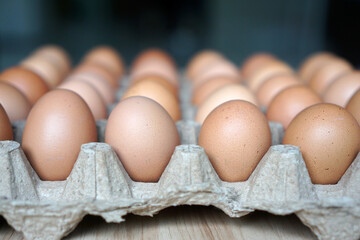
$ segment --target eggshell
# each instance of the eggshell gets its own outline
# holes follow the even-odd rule
[[[177,72],[173,69],[168,67],[163,61],[153,60],[149,61],[145,64],[144,64],[132,71],[131,78],[135,79],[140,78],[151,75],[155,75],[160,76],[169,81],[174,87],[178,88],[179,86],[178,77]]]
[[[304,109],[315,104],[322,102],[322,99],[311,89],[305,86],[300,85],[298,86],[288,87],[279,93],[273,100],[270,104],[267,110],[267,114],[266,115],[269,121],[273,121],[281,123],[286,130],[289,124],[296,115]]]
[[[343,75],[353,70],[353,68],[350,63],[344,60],[340,59],[336,59],[327,64],[326,64],[321,67],[315,72],[313,77],[309,82],[309,87],[310,87],[316,92],[321,95],[323,95],[328,86],[338,78]]]
[[[343,75],[330,84],[323,96],[324,102],[336,104],[340,106],[345,107],[348,102],[353,95],[360,87],[360,71],[353,71],[353,72]]]
[[[357,90],[355,94],[353,95],[349,101],[346,106],[346,110],[348,111],[355,117],[359,124],[360,126],[360,90]]]
[[[149,62],[154,61],[159,61],[163,63],[165,65],[173,69],[174,70],[176,70],[176,65],[174,60],[169,54],[164,51],[160,49],[155,48],[151,48],[141,52],[135,59],[132,65],[131,72],[131,73],[135,70],[141,65],[146,64]]]
[[[195,55],[188,64],[186,70],[186,74],[189,79],[192,80],[210,64],[214,61],[216,61],[220,59],[224,59],[222,55],[219,53],[213,50],[203,50]]]
[[[25,59],[20,65],[34,72],[40,76],[45,82],[49,88],[50,89],[54,88],[62,82],[63,78],[63,76],[59,68],[53,64],[53,63],[42,57],[36,56],[32,56],[32,57]]]
[[[326,52],[319,52],[311,55],[307,58],[304,61],[301,65],[298,72],[300,79],[306,83],[308,83],[311,79],[316,71],[322,66],[332,61],[337,58],[332,53]]]
[[[249,77],[250,76],[258,69],[268,62],[276,60],[276,59],[272,54],[266,53],[256,53],[247,58],[242,65],[241,70],[242,74],[244,78],[244,81],[247,81]]]
[[[119,102],[110,115],[107,124],[105,134],[105,142],[112,146],[120,159],[130,177],[135,181],[150,182],[154,182],[158,181],[161,175],[171,158],[176,146],[180,144],[179,135],[175,125],[170,116],[160,104],[148,98],[136,96],[138,97],[130,97]]]
[[[72,80],[74,81],[69,81],[62,84],[57,88],[64,89],[65,89],[73,91],[79,95],[86,103],[89,107],[95,119],[95,120],[106,119],[107,115],[107,111],[105,103],[100,94],[95,88],[94,86],[87,82],[82,80]]]
[[[23,67],[12,67],[3,71],[0,75],[0,80],[8,83],[12,85],[21,91],[27,98],[31,104],[34,104],[40,97],[46,93],[49,89],[47,85],[41,77],[33,72]]]
[[[283,90],[291,86],[300,85],[301,83],[300,81],[295,75],[291,74],[280,74],[278,75],[274,75],[268,78],[259,88],[256,93],[256,96],[258,100],[260,105],[263,106],[268,107],[268,106],[275,96]]]
[[[57,89],[49,92],[39,99],[32,109],[27,119],[23,133],[22,143],[22,147],[30,163],[39,176],[42,180],[59,181],[64,180],[68,177],[77,158],[82,144],[97,141],[97,135],[95,121],[87,105],[80,96],[70,90]]]
[[[122,98],[123,99],[134,96],[142,96],[147,97],[155,101],[161,105],[170,115],[174,122],[181,120],[181,113],[179,104],[175,96],[165,87],[160,83],[150,79],[148,79],[138,82],[130,87],[124,94]]]
[[[70,75],[66,80],[65,78],[64,82],[76,80],[82,80],[87,82],[91,84],[98,92],[100,94],[106,105],[108,104],[112,104],[115,100],[115,92],[114,90],[108,82],[96,75],[89,73],[77,73]]]
[[[0,105],[0,141],[9,140],[13,140],[13,133],[12,126],[11,124],[8,116],[1,104]]]
[[[257,105],[257,101],[255,95],[246,87],[240,84],[228,84],[218,89],[208,96],[198,108],[195,120],[200,123],[203,123],[205,119],[209,114],[212,111],[218,106],[225,102],[232,100],[244,100],[252,103]]]
[[[168,80],[167,80],[163,77],[156,75],[145,75],[137,78],[134,78],[134,77],[130,79],[130,85],[133,85],[139,82],[144,81],[150,79],[153,81],[159,82],[161,84],[165,87],[171,92],[172,92],[175,97],[178,98],[179,94],[178,92],[178,88],[174,85]]]
[[[223,86],[227,85],[228,84],[234,84],[238,82],[238,80],[234,78],[221,76],[219,77],[215,77],[208,80],[194,88],[193,93],[192,103],[195,105],[200,105],[210,94]]]
[[[83,62],[92,62],[100,64],[111,71],[111,72],[116,79],[118,79],[122,77],[125,71],[124,63],[122,58],[118,52],[114,49],[109,46],[99,46],[95,48],[94,48],[84,57]]]
[[[13,86],[5,82],[1,81],[0,82],[0,104],[2,105],[6,112],[9,118],[12,123],[16,121],[22,120],[26,119],[30,111],[31,107],[31,105],[29,101],[22,92]]]
[[[214,61],[206,67],[193,78],[194,89],[195,88],[199,85],[203,84],[206,81],[215,77],[224,76],[236,79],[240,82],[240,76],[239,72],[237,68],[234,64],[229,61],[221,59],[222,60],[216,60]]]
[[[96,63],[92,62],[84,62],[78,66],[73,70],[72,74],[84,73],[96,75],[97,76],[105,81],[107,81],[113,88],[117,88],[118,86],[118,79],[114,77],[110,71],[106,68]]]
[[[55,45],[46,45],[36,50],[33,54],[33,56],[39,56],[49,60],[54,61],[60,70],[63,78],[70,72],[71,68],[71,62],[70,58],[68,54],[64,49],[59,46]]]
[[[222,104],[209,114],[201,128],[199,138],[199,145],[204,148],[214,168],[219,176],[223,181],[234,182],[247,180],[257,165],[269,148],[271,144],[271,135],[269,126],[266,118],[262,112],[254,105],[246,101],[234,100]]]
[[[260,68],[255,71],[252,75],[250,75],[247,82],[250,89],[254,92],[256,92],[261,85],[263,83],[270,77],[274,75],[283,74],[293,74],[293,70],[289,65],[284,62],[280,61],[270,61],[265,64]]]
[[[299,147],[313,183],[316,184],[336,184],[340,179],[352,162],[360,150],[360,128],[354,117],[347,111],[343,108],[333,104],[317,104],[302,111],[290,124],[284,135],[283,144],[291,144]]]

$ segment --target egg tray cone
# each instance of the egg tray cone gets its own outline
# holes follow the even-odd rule
[[[287,145],[275,145],[281,143],[283,131],[279,123],[270,123],[273,144],[247,181],[230,183],[221,181],[212,166],[202,147],[196,145],[201,124],[192,121],[196,109],[183,99],[183,120],[176,123],[181,139],[181,145],[177,146],[168,165],[157,183],[133,182],[110,145],[101,142],[84,144],[71,173],[66,181],[42,181],[31,167],[19,144],[25,122],[18,122],[14,124],[15,141],[0,141],[0,213],[14,229],[23,233],[26,239],[59,239],[71,232],[86,214],[102,216],[107,222],[122,222],[125,215],[129,213],[140,215],[152,215],[169,206],[186,205],[212,205],[222,210],[231,217],[241,217],[258,209],[279,215],[296,214],[316,235],[320,239],[360,239],[360,154],[355,160],[338,183],[334,185],[313,185],[298,147]],[[99,141],[103,141],[106,120],[97,121]]]

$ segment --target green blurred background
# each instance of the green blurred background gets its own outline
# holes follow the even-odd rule
[[[153,1],[131,0],[120,1],[78,0],[55,0],[51,1],[41,0],[0,0],[0,70],[16,64],[41,45],[50,43],[57,44],[67,49],[75,65],[89,49],[100,44],[109,44],[118,50],[129,65],[138,52],[149,47],[159,47],[168,51],[183,68],[191,56],[201,49],[210,48],[218,50],[238,65],[249,55],[258,51],[270,52],[297,67],[306,56],[316,51],[329,50],[346,58],[356,66],[360,64],[359,44],[360,36],[360,1],[316,0],[291,1],[279,0],[268,1],[214,0],[205,1],[199,0],[168,1],[164,0]]]

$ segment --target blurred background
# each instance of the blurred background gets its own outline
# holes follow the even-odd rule
[[[281,0],[265,0],[251,1],[229,0],[189,0],[175,1],[159,0],[155,1],[137,0],[110,1],[90,0],[55,0],[51,1],[41,0],[0,0],[0,70],[16,64],[41,45],[51,43],[59,45],[67,49],[75,65],[88,50],[97,45],[108,44],[114,47],[122,54],[128,65],[140,51],[150,47],[159,47],[168,51],[176,60],[180,66],[184,67],[191,56],[198,51],[207,48],[218,50],[238,65],[249,55],[258,51],[267,51],[290,63],[293,67],[297,67],[305,57],[316,51],[329,50],[347,59],[356,66],[360,66],[360,13],[360,1],[350,0],[316,0],[291,1]]]

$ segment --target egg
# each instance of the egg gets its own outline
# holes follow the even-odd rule
[[[258,100],[260,105],[263,106],[268,107],[268,106],[275,96],[283,90],[289,87],[301,84],[300,80],[293,74],[277,74],[279,75],[274,75],[265,80],[263,84],[262,83],[256,93],[256,96]]]
[[[193,92],[192,103],[195,105],[200,105],[210,94],[223,86],[227,85],[228,84],[234,84],[238,82],[238,80],[234,78],[224,76],[220,76],[218,77],[214,77],[197,86],[198,87],[194,87]]]
[[[170,116],[160,104],[146,97],[137,96],[127,98],[119,102],[109,116],[105,133],[105,142],[112,146],[127,172],[133,181],[152,182],[157,182],[162,174],[165,168],[169,162],[176,146],[180,144],[179,136],[175,124]]]
[[[42,180],[57,181],[65,180],[69,175],[78,156],[82,144],[97,141],[97,134],[95,122],[90,110],[87,105],[81,97],[72,91],[60,89],[56,89],[49,92],[39,99],[32,109],[28,117],[24,128],[22,140],[22,147],[30,163],[38,175]]]
[[[181,120],[181,112],[179,104],[175,96],[165,87],[160,83],[151,79],[149,79],[138,82],[130,87],[124,94],[122,98],[123,99],[134,96],[142,96],[147,97],[155,101],[161,105],[168,113],[175,122]]]
[[[59,68],[56,66],[50,61],[44,58],[37,56],[33,56],[29,58],[28,58],[23,61],[22,61],[20,65],[34,72],[40,76],[45,82],[49,88],[50,89],[54,88],[62,82],[63,78],[63,76]]]
[[[300,79],[306,83],[308,83],[318,69],[319,68],[328,63],[334,60],[337,57],[332,54],[328,52],[319,52],[311,55],[306,59],[304,61],[301,65],[298,72]]]
[[[238,100],[233,100],[222,104],[209,114],[201,128],[199,136],[198,144],[203,147],[219,177],[224,181],[231,182],[246,181],[269,148],[271,144],[271,132],[266,118],[262,112],[254,105],[246,101]]]
[[[290,124],[284,135],[283,144],[297,145],[300,149],[311,179],[314,184],[335,184],[338,182],[359,152],[360,148],[360,128],[355,118],[347,111],[342,107],[332,104],[317,104],[306,109],[297,115],[295,119]]]
[[[114,90],[109,83],[98,76],[93,74],[87,73],[76,73],[78,74],[73,74],[68,77],[68,78],[64,80],[64,82],[78,80],[82,80],[89,83],[92,86],[96,89],[104,101],[106,105],[111,104],[115,101],[115,92]]]
[[[96,90],[94,86],[87,82],[82,80],[72,80],[74,81],[69,81],[62,84],[57,88],[64,89],[65,89],[73,91],[79,95],[86,103],[89,107],[95,119],[95,120],[106,119],[107,115],[107,111],[105,103],[98,91]]]
[[[219,53],[213,50],[203,50],[196,54],[190,61],[187,66],[186,71],[186,75],[188,79],[192,80],[210,64],[214,61],[216,61],[220,59],[224,59],[224,57]]]
[[[261,85],[263,83],[270,77],[274,75],[281,74],[293,74],[293,70],[289,65],[284,62],[280,61],[270,61],[265,64],[251,75],[249,77],[247,82],[250,89],[254,92],[256,92]]]
[[[324,98],[324,102],[336,104],[340,106],[345,107],[348,102],[352,96],[360,87],[360,71],[353,71],[353,72],[340,76],[340,77],[331,83],[324,93],[323,100]]]
[[[114,77],[110,71],[106,68],[96,63],[90,62],[84,62],[78,66],[73,70],[72,74],[76,74],[81,73],[91,74],[95,75],[100,78],[109,83],[113,88],[117,88],[119,84],[118,81],[118,79]]]
[[[10,122],[9,118],[6,112],[0,103],[0,141],[9,140],[13,140],[13,133],[12,126]]]
[[[240,82],[240,76],[239,72],[237,68],[234,64],[229,61],[221,59],[222,60],[218,60],[214,61],[206,67],[198,74],[193,79],[194,88],[202,84],[206,81],[215,77],[224,76],[236,79]]]
[[[9,118],[12,123],[16,121],[25,120],[27,117],[30,111],[32,105],[22,92],[13,86],[5,82],[1,81],[0,82],[0,104],[2,105],[6,112]]]
[[[109,70],[113,75],[116,79],[118,79],[122,77],[125,71],[125,67],[122,58],[118,52],[114,49],[109,46],[99,46],[95,48],[94,48],[84,57],[83,62],[90,62],[97,63],[103,66]]]
[[[34,104],[40,97],[46,93],[49,89],[47,85],[41,77],[33,72],[25,68],[21,67],[12,67],[3,71],[0,75],[0,80],[8,83],[12,85],[21,91],[27,98],[31,104]]]
[[[322,99],[311,89],[302,85],[298,85],[300,86],[295,86],[289,87],[280,92],[272,101],[267,109],[266,115],[269,121],[273,121],[281,123],[285,130],[289,124],[296,115],[304,109],[315,104],[322,102]]]
[[[70,72],[71,68],[71,62],[70,58],[68,54],[64,49],[59,46],[55,45],[46,45],[36,50],[33,54],[33,56],[37,56],[42,57],[51,61],[54,61],[60,70],[61,74],[63,78]]]
[[[347,104],[346,106],[346,110],[348,111],[355,117],[359,124],[360,126],[360,89],[355,92],[355,93],[351,98]]]
[[[203,123],[205,119],[209,114],[212,111],[218,106],[227,101],[239,99],[237,100],[245,100],[254,104],[257,105],[257,101],[255,95],[246,87],[240,84],[228,84],[218,89],[208,96],[198,108],[195,119],[196,122]]]
[[[137,78],[131,78],[130,85],[133,85],[139,82],[148,80],[149,79],[153,81],[155,81],[161,84],[165,87],[166,87],[177,99],[179,95],[178,91],[178,87],[174,85],[168,80],[167,80],[163,77],[156,75],[145,75]]]
[[[309,82],[309,87],[310,87],[316,92],[321,95],[325,92],[326,88],[333,82],[342,75],[352,71],[353,67],[346,61],[341,59],[336,59],[325,65],[321,67],[314,73],[313,77]]]
[[[135,70],[140,66],[144,64],[146,65],[147,63],[152,61],[156,61],[160,62],[173,70],[176,70],[176,66],[175,62],[171,56],[164,51],[160,49],[155,48],[151,48],[141,52],[135,59],[132,65],[131,72],[132,74],[134,70]]]
[[[247,81],[249,76],[251,76],[256,70],[260,68],[265,64],[271,61],[277,60],[276,59],[273,55],[266,53],[256,53],[247,58],[242,65],[241,70],[245,81]]]

